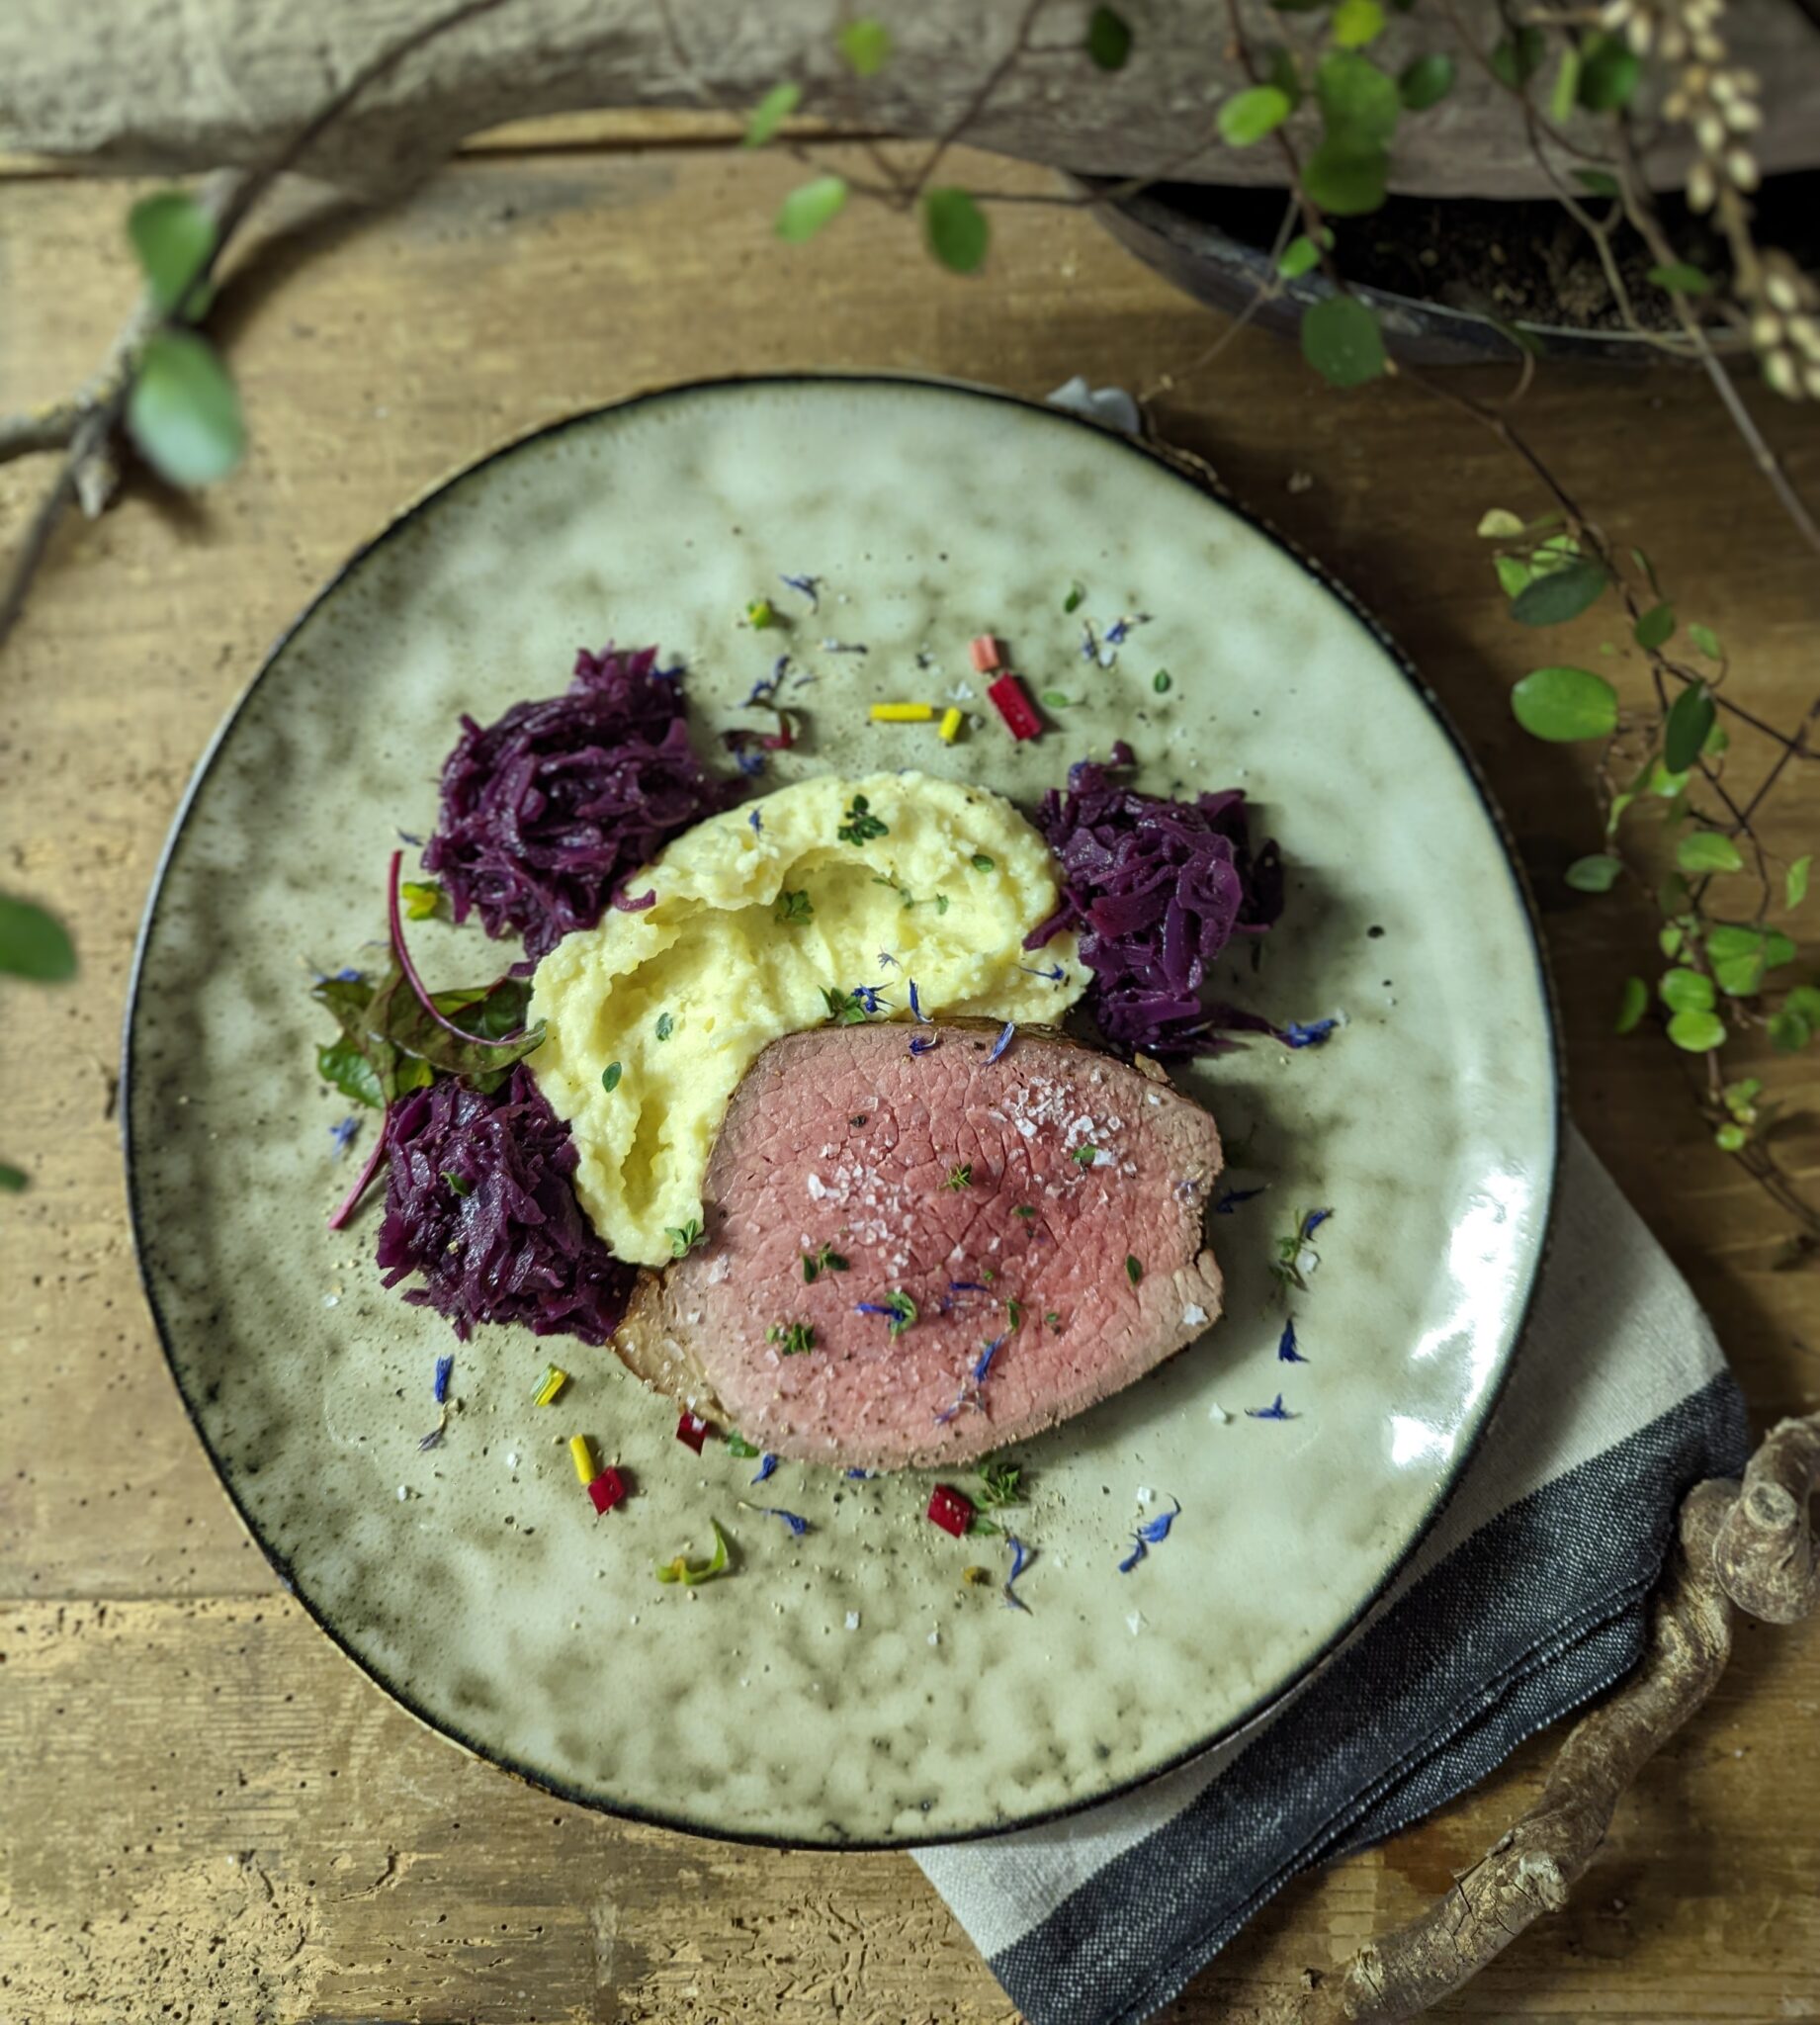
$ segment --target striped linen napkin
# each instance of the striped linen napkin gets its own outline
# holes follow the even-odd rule
[[[1389,1593],[1333,1658],[1243,1736],[1130,1795],[1037,1830],[918,1852],[917,1860],[1032,2025],[1107,2025],[1144,2019],[1166,2004],[1291,1876],[1392,1834],[1481,1781],[1523,1739],[1610,1685],[1636,1662],[1644,1636],[1646,1600],[1663,1563],[1681,1496],[1702,1476],[1737,1474],[1749,1450],[1744,1402],[1690,1290],[1577,1133],[1568,1134],[1552,1237],[1527,1333],[1490,1431],[1437,1526]]]

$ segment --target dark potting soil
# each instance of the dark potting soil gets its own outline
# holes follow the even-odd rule
[[[1367,217],[1335,222],[1341,271],[1359,285],[1500,319],[1603,332],[1621,330],[1625,324],[1592,241],[1558,203],[1547,200],[1435,199],[1394,195],[1380,211]],[[1757,238],[1762,245],[1782,247],[1809,273],[1820,265],[1820,171],[1773,177],[1757,195]],[[1286,201],[1279,191],[1171,183],[1156,194],[1249,244],[1266,248],[1274,243]],[[1638,317],[1647,329],[1675,328],[1669,298],[1647,278],[1653,262],[1639,237],[1625,225],[1613,236],[1612,253]],[[1681,257],[1721,282],[1730,269],[1724,242],[1707,220],[1691,215],[1679,195],[1660,199],[1665,223]],[[1596,217],[1610,209],[1608,200],[1587,200]]]

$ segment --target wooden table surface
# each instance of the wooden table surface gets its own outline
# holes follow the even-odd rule
[[[766,1853],[624,1825],[540,1797],[419,1728],[329,1647],[242,1535],[179,1407],[139,1294],[124,1214],[112,1093],[128,957],[162,838],[192,763],[277,631],[353,547],[420,488],[514,434],[567,410],[687,377],[790,367],[882,367],[975,377],[1038,396],[1073,374],[1143,390],[1171,375],[1158,420],[1348,580],[1401,635],[1488,766],[1539,882],[1562,995],[1575,1116],[1708,1303],[1761,1420],[1820,1404],[1815,1275],[1776,1272],[1777,1217],[1705,1139],[1663,1045],[1609,1032],[1618,982],[1651,960],[1650,924],[1628,903],[1568,895],[1558,870],[1598,841],[1583,755],[1517,734],[1506,696],[1534,643],[1505,618],[1473,524],[1489,505],[1540,506],[1499,447],[1407,384],[1328,395],[1291,353],[1249,332],[1202,372],[1185,371],[1219,327],[1133,263],[1079,211],[1002,210],[990,276],[971,283],[937,273],[901,220],[856,208],[807,250],[780,248],[766,224],[793,165],[740,153],[700,127],[581,121],[490,137],[392,213],[327,209],[243,261],[218,314],[251,417],[248,465],[225,485],[179,503],[137,489],[99,525],[65,530],[0,666],[0,885],[43,898],[76,925],[83,976],[54,999],[6,989],[0,1153],[31,1170],[31,1191],[0,1203],[0,2016],[7,2020],[431,2020],[1007,2019],[1008,2002],[908,1857]],[[1820,1634],[1749,1628],[1714,1703],[1647,1771],[1570,1911],[1526,1937],[1448,2010],[1477,2018],[1777,2019],[1820,2016]],[[1524,404],[1527,425],[1617,540],[1647,545],[1679,604],[1724,636],[1755,707],[1788,724],[1815,694],[1816,577],[1694,378],[1548,370]],[[1541,1737],[1482,1790],[1415,1830],[1285,1891],[1169,2012],[1180,2020],[1246,2019],[1439,1891],[1536,1792],[1551,1740]],[[102,356],[132,296],[121,226],[133,190],[12,164],[0,170],[0,408],[66,394]],[[1773,840],[1814,836],[1820,790],[1810,765],[1782,799]],[[1811,491],[1820,491],[1820,437],[1813,415],[1770,417]],[[42,471],[0,471],[0,524],[11,537]],[[1812,1177],[1820,1138],[1797,1120],[1788,1158]],[[1734,764],[1760,768],[1765,750],[1741,738]],[[1608,664],[1636,693],[1635,656]]]

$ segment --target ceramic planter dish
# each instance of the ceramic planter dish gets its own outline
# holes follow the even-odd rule
[[[1413,1551],[1479,1439],[1515,1349],[1543,1244],[1558,1139],[1550,1001],[1524,897],[1481,784],[1414,674],[1344,595],[1201,482],[1095,426],[980,390],[886,378],[788,378],[677,389],[577,417],[510,446],[414,505],[350,563],[282,640],[206,757],[173,833],[142,933],[129,1024],[126,1107],[131,1206],[146,1286],[176,1380],[237,1508],[300,1601],[374,1679],[436,1729],[568,1799],[685,1829],[793,1844],[895,1845],[987,1833],[1095,1802],[1232,1734],[1320,1663]],[[1289,907],[1259,971],[1234,970],[1228,993],[1280,1020],[1345,1016],[1324,1048],[1253,1042],[1185,1074],[1267,1191],[1211,1220],[1230,1307],[1211,1334],[1113,1402],[1020,1450],[1032,1491],[1014,1526],[1037,1550],[1019,1614],[1001,1605],[1002,1540],[953,1540],[923,1519],[931,1482],[781,1466],[761,1495],[723,1443],[696,1456],[674,1439],[675,1409],[581,1344],[483,1328],[469,1345],[378,1283],[372,1204],[340,1235],[324,1224],[352,1170],[329,1155],[345,1102],[316,1080],[310,971],[375,959],[387,852],[434,824],[436,774],[459,719],[564,686],[578,646],[655,641],[682,660],[705,752],[778,647],[735,622],[750,600],[804,571],[823,579],[822,614],[794,628],[807,735],[774,778],[916,764],[1032,800],[1078,757],[1129,738],[1154,790],[1245,785],[1289,860]],[[872,726],[865,705],[967,683],[970,635],[1003,636],[1036,688],[1068,694],[1040,741],[1014,746],[991,714],[951,748],[927,727]],[[1305,1365],[1278,1362],[1284,1307],[1268,1268],[1298,1211],[1330,1207],[1309,1291],[1291,1299]],[[510,952],[430,922],[412,935],[432,984],[491,976]],[[691,1594],[656,1584],[653,1563],[708,1541],[713,1518],[733,1540],[735,1574]],[[631,1475],[635,1496],[597,1521],[564,1451],[579,1430]],[[455,1348],[455,1413],[444,1445],[422,1453],[435,1358]],[[1082,658],[1080,622],[1146,613],[1111,669]],[[1121,1574],[1133,1525],[1179,1500],[1170,1540]],[[558,1407],[531,1402],[552,1351],[574,1378]],[[748,1495],[810,1519],[804,1539],[740,1505]]]

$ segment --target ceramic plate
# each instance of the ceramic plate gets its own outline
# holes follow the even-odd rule
[[[1488,1417],[1516,1344],[1544,1240],[1558,1130],[1550,1000],[1523,896],[1483,788],[1413,673],[1345,597],[1235,508],[1138,446],[1063,415],[981,391],[905,380],[801,378],[682,388],[575,418],[493,455],[409,510],[348,566],[280,644],[207,756],[174,832],[143,932],[128,1032],[129,1181],[144,1277],[177,1383],[244,1520],[317,1622],[384,1687],[434,1727],[569,1799],[683,1828],[786,1843],[897,1845],[996,1831],[1101,1799],[1231,1734],[1316,1666],[1393,1575],[1437,1512]],[[598,1351],[493,1328],[459,1349],[448,1441],[420,1453],[445,1324],[380,1287],[371,1207],[341,1236],[323,1222],[351,1170],[330,1160],[330,1129],[349,1107],[314,1077],[310,972],[373,959],[388,850],[435,822],[437,771],[458,720],[563,687],[579,645],[654,640],[682,659],[705,751],[777,647],[735,621],[750,600],[804,571],[823,579],[822,617],[795,630],[808,736],[774,777],[917,765],[1032,800],[1078,757],[1127,737],[1152,790],[1243,784],[1290,863],[1289,907],[1258,974],[1234,974],[1230,993],[1280,1020],[1344,1016],[1329,1044],[1294,1053],[1268,1041],[1205,1061],[1185,1077],[1266,1191],[1211,1220],[1230,1306],[1210,1335],[1116,1399],[1021,1450],[1032,1492],[1017,1529],[1038,1550],[1021,1615],[1001,1606],[1002,1541],[956,1541],[923,1520],[930,1481],[781,1467],[764,1495],[814,1522],[804,1540],[739,1506],[753,1468],[714,1442],[699,1460],[673,1439],[675,1412]],[[967,639],[987,627],[1009,640],[1034,688],[1068,695],[1041,741],[1015,747],[989,712],[950,749],[926,728],[870,725],[871,700],[971,693]],[[1278,1362],[1284,1307],[1267,1269],[1297,1211],[1329,1206],[1309,1290],[1291,1302],[1305,1363]],[[563,1445],[578,1429],[631,1470],[639,1495],[597,1523]],[[707,1540],[715,1517],[736,1542],[737,1576],[691,1593],[658,1587],[652,1564]],[[433,984],[475,980],[497,956],[477,930],[422,924],[413,942]],[[1082,656],[1082,624],[1143,614],[1110,668]],[[1132,1526],[1178,1499],[1170,1540],[1121,1574]],[[532,1384],[554,1347],[575,1377],[560,1408],[537,1409]]]

